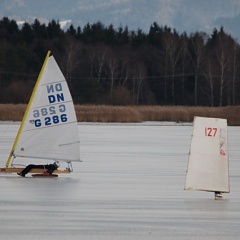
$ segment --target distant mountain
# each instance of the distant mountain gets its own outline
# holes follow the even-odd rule
[[[232,0],[203,0],[199,1],[191,0],[105,0],[1,0],[0,5],[0,18],[6,16],[17,21],[25,21],[32,23],[37,18],[40,22],[45,23],[53,19],[61,21],[62,27],[68,27],[72,23],[75,27],[79,26],[83,27],[87,23],[93,23],[100,21],[106,26],[113,24],[115,28],[128,26],[129,30],[134,30],[141,29],[147,33],[151,25],[155,20],[160,25],[174,28],[181,33],[185,31],[188,33],[193,33],[197,31],[202,31],[211,33],[215,27],[219,29],[221,26],[235,38],[240,39],[240,33],[238,29],[238,25],[240,18],[240,1]]]

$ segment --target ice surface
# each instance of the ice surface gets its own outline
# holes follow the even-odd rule
[[[239,196],[240,182],[240,127],[229,127],[230,186],[231,190],[230,194],[224,194],[224,200],[214,200],[214,193],[195,191],[183,191],[184,187],[192,129],[192,124],[147,122],[140,124],[91,124],[83,123],[79,124],[80,147],[82,163],[74,163],[74,172],[70,175],[61,175],[55,179],[24,178],[14,175],[0,175],[0,235],[2,240],[13,239],[42,239],[46,237],[52,240],[92,239],[101,240],[127,239],[131,240],[148,239],[225,239],[238,239],[240,232],[240,200]],[[0,153],[1,165],[3,168],[20,124],[1,122],[0,127]]]

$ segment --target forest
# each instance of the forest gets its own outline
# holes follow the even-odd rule
[[[234,106],[240,104],[240,58],[240,46],[236,39],[224,31],[223,26],[219,29],[213,29],[211,34],[197,31],[188,35],[184,32],[180,34],[174,29],[161,25],[156,22],[152,23],[147,34],[140,29],[131,32],[127,26],[115,28],[113,25],[105,26],[100,22],[88,24],[81,28],[71,25],[66,31],[62,30],[58,21],[52,20],[47,24],[42,24],[37,18],[32,24],[26,23],[19,27],[16,21],[5,17],[0,20],[0,103],[27,103],[48,50],[53,54],[67,80],[75,104],[136,105],[209,106]]]

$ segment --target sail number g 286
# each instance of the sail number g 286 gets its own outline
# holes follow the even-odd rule
[[[44,118],[44,124],[45,126],[49,126],[53,124],[57,124],[61,122],[67,122],[67,116],[66,114],[62,114],[61,116],[60,114],[60,117],[56,115],[52,116],[53,117],[48,117]],[[35,123],[35,127],[41,127],[42,125],[42,123],[40,119],[37,119],[33,122]]]
[[[62,104],[57,107],[59,108],[55,108],[55,106],[45,107],[38,109],[34,109],[33,112],[33,116],[35,119],[34,121],[35,127],[48,126],[60,123],[63,123],[68,121],[67,114],[65,113],[66,111],[66,106],[63,104]],[[42,118],[43,116],[43,120]]]
[[[217,128],[206,127],[205,130],[205,136],[210,137],[215,137],[217,133]]]

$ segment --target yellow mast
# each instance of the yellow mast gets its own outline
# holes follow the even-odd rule
[[[23,125],[24,127],[25,121],[27,116],[31,105],[35,95],[37,89],[42,76],[44,70],[49,57],[51,52],[49,50],[48,52],[45,59],[41,70],[36,83],[34,88],[30,99],[28,104],[21,124],[16,137],[10,153],[8,159],[6,163],[6,167],[8,167],[10,163],[19,138],[22,131]]]

